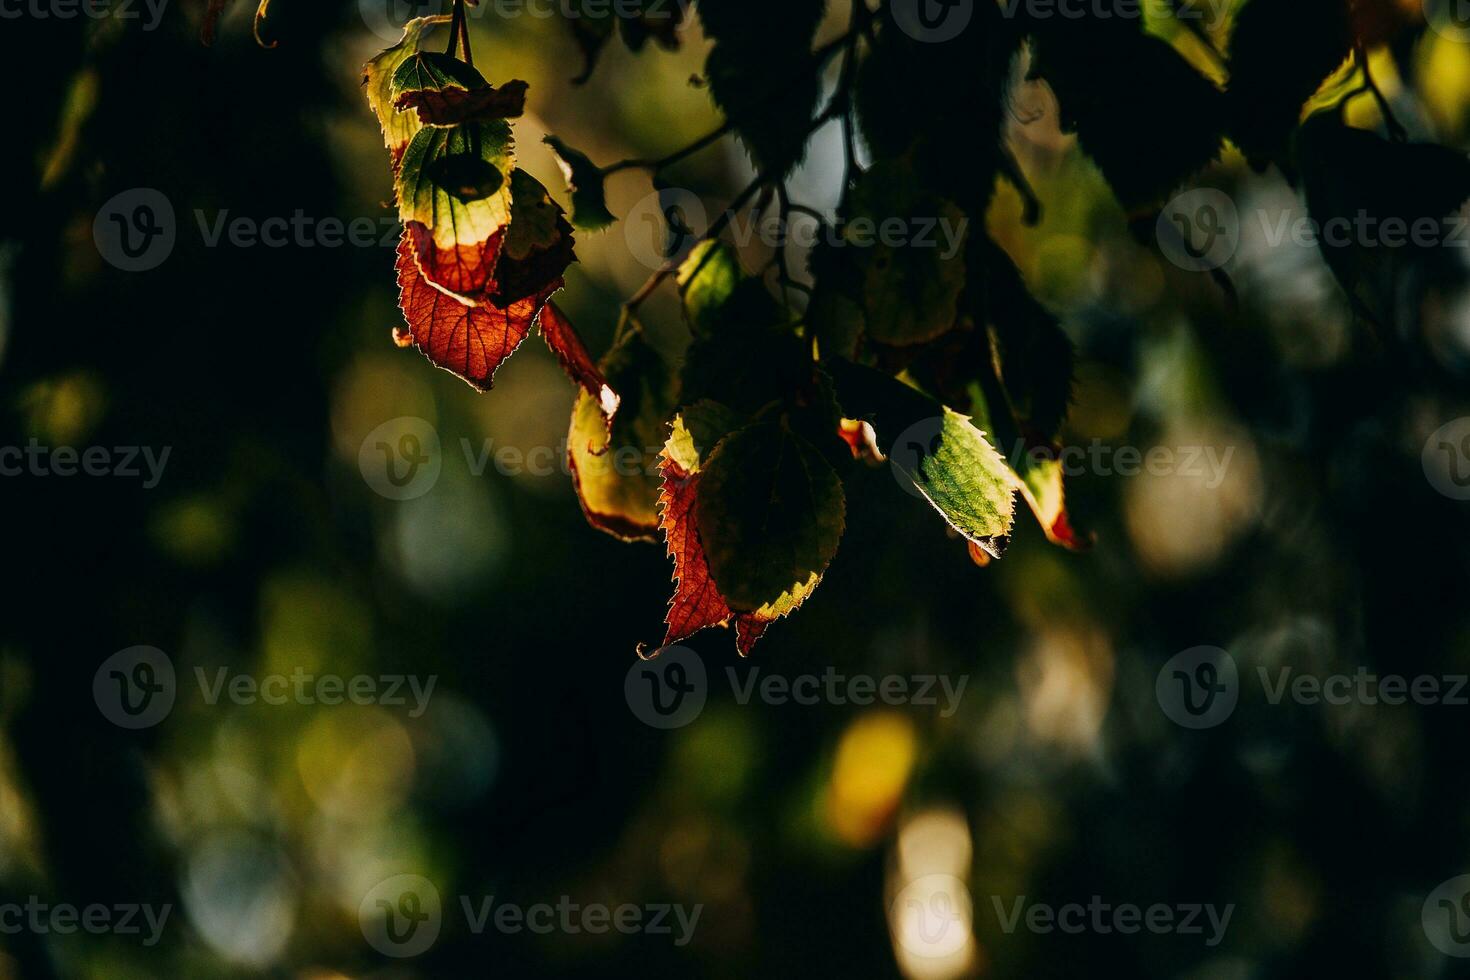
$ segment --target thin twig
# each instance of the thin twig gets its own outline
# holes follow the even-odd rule
[[[656,174],[712,145],[730,132],[733,127],[727,121],[717,129],[687,146],[664,157],[657,159],[627,159],[602,168],[601,173],[605,176],[631,169],[646,169]]]
[[[731,203],[704,234],[696,241],[695,245],[718,238],[740,210],[766,186],[770,179],[763,174],[757,176]],[[625,309],[631,313],[647,300],[662,282],[677,271],[681,262],[672,259],[665,262],[624,305]]]

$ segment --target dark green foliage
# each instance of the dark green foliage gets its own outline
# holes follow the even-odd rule
[[[1354,39],[1348,0],[1251,0],[1237,13],[1228,51],[1229,86],[1228,91],[1229,134],[1255,168],[1260,169],[1284,156],[1305,102],[1351,54]]]
[[[705,67],[712,95],[751,153],[757,165],[774,178],[785,174],[802,159],[821,90],[811,46],[825,6],[822,0],[709,0],[698,5],[706,35],[716,42]]]

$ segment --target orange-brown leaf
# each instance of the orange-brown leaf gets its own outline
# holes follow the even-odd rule
[[[518,80],[513,80],[500,87],[488,86],[476,89],[468,89],[453,87],[409,91],[400,96],[394,107],[400,110],[415,109],[424,125],[451,126],[477,120],[518,118],[524,114],[528,83]]]
[[[401,307],[408,329],[395,332],[395,340],[402,346],[412,343],[435,365],[457,375],[482,392],[490,389],[496,369],[520,346],[552,293],[560,286],[560,281],[537,296],[515,301],[502,309],[486,303],[472,305],[429,284],[418,267],[410,235],[406,232],[399,243],[397,267]]]

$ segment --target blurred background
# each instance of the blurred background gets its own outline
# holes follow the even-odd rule
[[[3,166],[12,201],[0,221],[0,446],[169,450],[160,479],[25,474],[0,478],[11,564],[0,631],[0,905],[171,907],[156,944],[116,931],[0,930],[0,977],[786,976],[1444,977],[1470,974],[1437,947],[1422,916],[1431,891],[1470,870],[1467,706],[1272,703],[1257,671],[1450,677],[1470,672],[1470,508],[1423,455],[1433,433],[1469,413],[1470,293],[1437,292],[1417,336],[1382,346],[1356,325],[1318,253],[1245,223],[1230,271],[1240,304],[1136,241],[1098,173],[1062,133],[1045,86],[1017,87],[1011,139],[1047,210],[1039,228],[1021,227],[1019,198],[1004,188],[989,225],[1081,350],[1068,445],[1213,450],[1224,471],[1084,472],[1068,488],[1074,522],[1097,538],[1081,556],[1057,550],[1025,519],[1006,558],[984,569],[882,468],[848,486],[848,532],[821,589],[741,663],[730,634],[709,631],[692,642],[709,675],[707,704],[690,724],[665,731],[643,723],[624,691],[640,645],[658,642],[672,568],[659,545],[623,545],[586,525],[559,457],[549,474],[476,467],[468,454],[563,446],[574,392],[540,341],[528,342],[483,397],[389,339],[398,317],[391,247],[210,244],[199,219],[367,219],[391,234],[389,161],[360,89],[360,65],[396,35],[375,5],[277,0],[258,48],[244,1],[229,8],[212,49],[198,41],[204,4],[173,0],[157,21],[23,16],[0,27],[10,78]],[[544,134],[556,133],[601,163],[671,153],[721,122],[697,76],[707,48],[692,22],[678,52],[609,47],[587,86],[576,41],[555,18],[488,16],[471,21],[477,64],[492,83],[530,81],[529,113],[516,124],[520,163],[566,201]],[[659,238],[648,175],[629,170],[609,182],[614,229],[583,236],[561,304],[600,355]],[[1373,58],[1386,93],[1414,135],[1462,147],[1470,114],[1470,46],[1421,27]],[[666,935],[472,930],[458,897],[501,902],[702,906],[690,942]],[[1024,902],[1235,906],[1224,936],[1007,930],[1001,915]],[[957,706],[740,703],[726,670],[740,677],[940,675],[967,683]],[[427,705],[209,702],[195,678],[407,675],[435,683]],[[1172,722],[1155,693],[1161,669],[1176,654],[1204,645],[1228,649],[1239,669],[1238,707],[1218,726],[1196,730]],[[366,939],[358,911],[378,883],[404,873],[432,881],[445,905],[439,938],[415,958],[388,957]],[[159,723],[132,731],[111,721],[93,684],[108,657],[142,644],[165,652],[177,677],[177,700]],[[144,187],[161,193],[175,212],[176,243],[164,262],[130,273],[100,253],[95,225],[108,201]],[[426,421],[440,440],[437,481],[409,501],[384,497],[360,463],[368,435],[405,416]],[[669,172],[669,180],[717,208],[750,178],[744,151],[727,139]],[[1230,156],[1206,177],[1248,213],[1301,213],[1292,188]],[[820,211],[835,206],[843,158],[839,130],[819,131],[791,196]],[[940,954],[922,938],[904,889],[938,874],[955,892],[920,897],[956,928]],[[676,359],[685,335],[673,295],[644,307],[650,334]],[[1367,99],[1353,103],[1356,124],[1374,125]]]

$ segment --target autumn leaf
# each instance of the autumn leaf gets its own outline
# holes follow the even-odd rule
[[[539,320],[543,337],[568,376],[583,389],[584,393],[592,397],[607,421],[611,421],[618,411],[621,400],[590,355],[582,341],[566,317],[554,303],[547,303],[541,311]]]
[[[407,22],[402,40],[372,59],[364,66],[362,81],[369,104],[378,119],[390,157],[393,171],[396,176],[400,161],[409,144],[423,125],[417,114],[399,109],[395,104],[400,95],[394,91],[393,81],[398,70],[417,54],[425,33],[435,27],[448,24],[451,18],[447,16],[420,17]]]
[[[599,363],[607,384],[621,396],[623,402],[609,429],[604,406],[586,389],[579,396],[573,411],[568,447],[570,469],[584,514],[592,526],[626,541],[656,540],[659,532],[658,502],[661,485],[660,462],[670,416],[675,408],[674,387],[669,366],[638,330],[630,330]]]
[[[661,523],[670,557],[674,559],[676,588],[667,617],[668,631],[663,645],[682,641],[702,629],[735,623],[739,652],[747,655],[770,624],[794,611],[815,588],[840,539],[844,509],[840,482],[815,450],[794,441],[801,438],[770,421],[730,431],[741,424],[739,416],[717,403],[701,402],[687,408],[676,420],[662,455]],[[764,515],[770,522],[754,546],[766,555],[779,555],[775,568],[759,570],[747,577],[748,563],[731,554],[727,534]],[[732,514],[722,511],[731,493],[751,486],[755,480],[773,493],[763,504],[743,500]],[[720,570],[747,609],[732,608],[706,554],[707,533],[713,532]],[[714,466],[714,482],[705,488],[707,466]],[[756,467],[751,472],[735,472],[747,461]],[[776,448],[779,466],[765,453]],[[716,458],[727,442],[735,447]]]
[[[450,128],[424,127],[417,132],[404,152],[395,185],[401,220],[410,233],[421,272],[432,283],[469,301],[484,300],[496,292],[495,271],[510,215],[512,200],[510,176],[514,167],[512,131],[504,120],[495,120]]]
[[[460,377],[480,392],[492,388],[495,371],[521,345],[558,283],[535,296],[523,298],[500,309],[486,302],[469,303],[432,285],[424,277],[415,258],[415,250],[410,234],[405,230],[400,242],[396,267],[400,292],[400,306],[408,327],[395,332],[395,341],[401,346],[415,346],[435,365]]]

